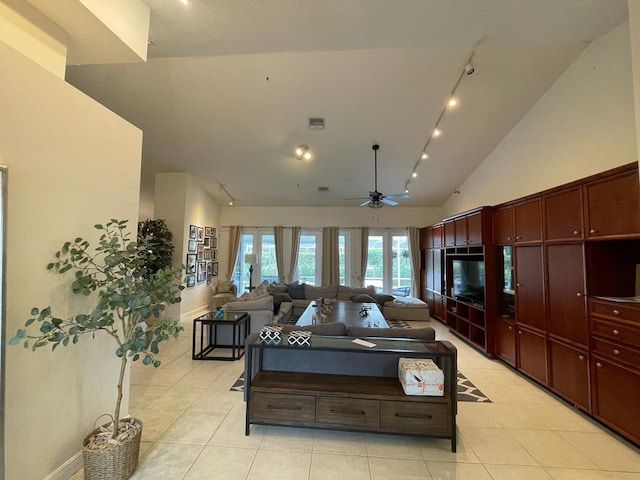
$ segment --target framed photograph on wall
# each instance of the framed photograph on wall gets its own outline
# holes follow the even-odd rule
[[[204,248],[202,244],[198,244],[197,247],[197,260],[199,261],[203,261],[204,259]]]
[[[210,248],[217,248],[217,238],[211,238],[210,244]]]
[[[213,276],[217,276],[218,274],[218,262],[212,262],[212,274]]]
[[[197,243],[196,240],[189,240],[188,243],[188,252],[197,252],[197,246],[196,248]]]
[[[204,238],[203,245],[205,249],[211,248],[210,247],[210,237],[206,237],[206,235]]]
[[[186,263],[186,273],[187,275],[191,275],[196,273],[196,254],[187,254]]]
[[[190,225],[189,230],[189,239],[196,239],[197,237],[197,228],[199,228],[195,225]]]
[[[217,255],[217,249],[210,249],[211,253],[211,259],[212,261],[216,261],[218,260]]]
[[[216,230],[216,228],[215,227],[211,227],[211,234],[210,236],[214,238],[217,237]]]
[[[205,237],[211,237],[216,235],[213,233],[215,230],[215,228],[213,227],[205,227]]]
[[[205,262],[198,262],[197,267],[197,282],[200,283],[205,281],[206,277],[206,266]]]
[[[187,275],[187,287],[194,287],[195,285],[195,275]]]
[[[197,227],[197,241],[201,243],[203,242],[204,236],[204,228],[202,227]]]
[[[211,254],[212,250],[210,249],[205,248],[204,251],[204,259],[205,261],[213,259]]]
[[[212,282],[212,262],[207,262],[206,267],[206,281],[207,285],[210,285]]]

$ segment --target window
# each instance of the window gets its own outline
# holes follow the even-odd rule
[[[408,236],[405,230],[370,231],[368,242],[368,258],[365,279],[365,285],[374,285],[377,292],[386,292],[401,296],[409,296],[411,288],[411,265],[408,244]]]
[[[321,270],[321,233],[308,230],[302,230],[300,237],[297,270],[297,277],[300,283],[306,283],[312,285],[321,285],[321,280],[320,274]]]
[[[351,260],[350,250],[351,248],[351,240],[350,231],[341,231],[338,238],[339,250],[339,285],[348,285],[351,274],[350,264]]]
[[[244,263],[245,255],[249,254],[256,253],[257,257],[257,263],[253,265],[253,278],[252,287],[265,280],[270,282],[277,281],[277,266],[275,254],[275,239],[272,229],[250,229],[244,228],[241,237],[239,251],[234,272],[234,281],[238,287],[239,294],[247,290],[250,284],[249,279],[249,265]]]

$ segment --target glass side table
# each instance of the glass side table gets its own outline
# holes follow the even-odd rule
[[[224,312],[223,318],[215,319],[215,312],[210,312],[193,320],[192,355],[192,360],[222,360],[231,361],[241,359],[245,352],[244,342],[250,330],[250,315],[246,312]],[[218,327],[232,328],[232,333],[231,344],[218,344]],[[210,355],[214,350],[221,348],[231,348],[231,356]]]

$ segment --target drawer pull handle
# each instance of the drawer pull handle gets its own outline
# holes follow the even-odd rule
[[[615,355],[619,355],[620,353],[621,352],[617,349],[614,349],[613,352]]]
[[[357,415],[362,416],[366,415],[366,412],[361,410],[340,409],[330,409],[330,413],[342,415]]]
[[[582,293],[581,292],[577,292],[576,295],[578,297],[582,297]]]
[[[620,333],[618,329],[614,329],[612,333],[615,335],[618,335]]]
[[[509,325],[508,328],[510,330],[512,330],[512,326]]]
[[[516,240],[519,240],[523,237],[518,236],[515,237]]]
[[[573,235],[579,235],[580,233],[580,231],[578,230],[574,230],[573,233]]]
[[[518,334],[521,335],[524,333],[522,331],[518,331]]]
[[[584,355],[579,355],[578,358],[580,360],[584,360],[585,356],[584,358]]]
[[[293,411],[293,410],[297,411],[301,411],[302,407],[298,405],[274,405],[268,404],[266,409],[275,410],[284,410]]]
[[[427,414],[423,415],[419,414],[412,414],[396,413],[395,416],[399,418],[416,419],[433,419],[433,416]]]
[[[602,363],[598,362],[597,361],[596,365],[599,369],[600,368],[604,365]]]
[[[613,312],[614,315],[619,315],[620,313],[621,312],[617,309],[614,309]]]
[[[511,236],[507,236],[507,240],[510,240],[508,241],[512,240],[512,237]]]
[[[597,232],[598,231],[594,229],[590,229],[589,232],[591,234],[593,234]]]

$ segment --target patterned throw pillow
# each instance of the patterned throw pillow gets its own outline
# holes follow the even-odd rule
[[[305,299],[305,284],[303,283],[301,284],[288,284],[287,288],[287,292],[292,299]]]

